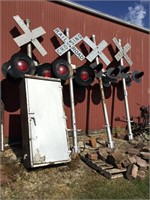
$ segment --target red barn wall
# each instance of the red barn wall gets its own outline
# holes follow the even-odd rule
[[[46,56],[42,57],[37,50],[33,46],[33,58],[40,63],[52,62],[60,57],[56,54],[55,49],[61,45],[62,41],[54,34],[53,30],[58,27],[62,30],[66,28],[70,28],[70,38],[79,32],[84,37],[86,36],[91,37],[91,35],[95,33],[97,44],[100,43],[103,39],[106,40],[109,45],[104,51],[104,52],[111,62],[110,66],[115,68],[118,64],[114,59],[114,55],[116,52],[116,48],[112,40],[115,37],[119,39],[120,37],[123,46],[128,42],[131,46],[131,50],[127,53],[133,62],[133,66],[131,67],[131,71],[137,70],[145,72],[144,77],[139,85],[133,81],[131,87],[127,87],[130,112],[130,115],[136,117],[139,113],[139,107],[137,103],[141,105],[149,105],[149,49],[149,32],[132,26],[126,25],[101,16],[93,15],[87,12],[78,9],[74,7],[70,7],[62,3],[50,2],[42,0],[44,1],[1,1],[1,54],[0,63],[1,65],[9,60],[12,55],[21,50],[12,39],[23,33],[19,26],[14,22],[13,16],[18,15],[24,20],[28,18],[31,20],[30,29],[33,29],[42,26],[46,32],[39,40],[48,53]],[[77,128],[85,132],[90,131],[100,130],[105,128],[105,124],[104,119],[99,88],[97,80],[93,84],[87,88],[74,88]],[[19,90],[19,83],[13,83],[3,77],[2,73],[0,71],[2,94],[2,98],[4,105],[4,135],[10,139],[18,138],[21,134],[20,117]],[[123,91],[118,84],[116,87],[105,88],[105,93],[109,119],[112,128],[119,126],[125,126],[125,124],[114,120],[117,117],[125,116],[125,109],[123,97]],[[68,119],[67,122],[68,128],[71,128],[71,116],[69,96],[69,87],[68,82],[66,82],[63,89],[64,95],[64,101],[65,111]],[[90,48],[85,43],[81,42],[76,45],[85,56],[90,52]],[[73,54],[71,58],[72,63],[79,67],[86,63],[86,59],[81,61]],[[101,60],[100,61],[105,69],[106,69],[105,63]],[[21,47],[22,51],[25,51],[25,47]],[[128,65],[124,59],[124,66]],[[66,58],[65,54],[62,58]]]

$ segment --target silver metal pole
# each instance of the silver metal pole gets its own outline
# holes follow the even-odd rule
[[[103,85],[102,81],[102,77],[100,77],[98,78],[99,82],[100,90],[101,94],[102,102],[103,109],[105,121],[105,126],[107,131],[108,141],[108,146],[110,149],[114,149],[114,141],[113,143],[110,129],[110,126],[108,118],[108,114],[107,110],[105,97]],[[92,39],[95,44],[96,44],[96,40],[95,35],[92,35]],[[97,56],[96,58],[96,62],[97,66],[99,64],[99,60]]]
[[[74,153],[78,153],[79,149],[78,151],[77,140],[77,136],[76,121],[75,111],[74,100],[74,94],[73,81],[73,77],[70,77],[69,82],[70,95],[71,109],[72,121],[73,137],[73,146],[74,144],[73,149]],[[69,50],[67,53],[67,59],[70,64],[71,64],[71,53]],[[65,29],[66,35],[69,39],[69,28],[67,28]]]
[[[4,121],[4,105],[1,99],[1,130],[0,143],[0,151],[4,151],[4,125],[3,127]]]
[[[129,140],[133,140],[133,136],[131,127],[131,123],[129,111],[128,100],[128,95],[126,87],[126,83],[125,78],[122,79],[123,83],[124,97],[125,103],[126,117],[127,118],[128,130],[129,131],[128,136]],[[121,64],[123,67],[123,58],[121,58]],[[119,43],[121,46],[121,39],[119,39]]]
[[[27,54],[31,59],[32,57],[32,47],[30,42],[27,46]],[[30,22],[32,22],[28,19],[26,19],[26,24],[29,29],[30,27]]]

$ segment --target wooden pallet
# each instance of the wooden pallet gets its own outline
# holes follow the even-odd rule
[[[89,166],[95,170],[99,173],[103,175],[104,176],[109,179],[113,179],[123,177],[125,172],[126,172],[127,169],[125,168],[120,169],[116,168],[112,165],[107,163],[106,162],[101,160],[102,159],[99,159],[95,161],[89,159],[84,155],[80,155],[82,161],[83,161]]]

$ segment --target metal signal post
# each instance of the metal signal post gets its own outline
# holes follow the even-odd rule
[[[128,100],[128,95],[126,87],[126,82],[125,78],[122,78],[123,83],[124,97],[125,102],[126,114],[127,119],[128,129],[129,133],[128,134],[129,140],[133,140],[133,136],[131,127],[131,123],[129,111]],[[122,67],[123,65],[123,58],[121,58],[120,60]],[[119,39],[119,43],[121,46],[121,39]]]
[[[105,96],[103,87],[102,78],[103,77],[99,77],[98,79],[99,81],[101,96],[102,100],[102,104],[103,108],[105,121],[106,125],[105,124],[106,128],[108,137],[108,146],[110,149],[114,149],[114,142],[112,140],[110,128],[110,124],[109,123],[107,110]],[[95,35],[92,35],[92,39],[95,44],[96,44],[96,40]],[[97,55],[96,59],[96,63],[97,65],[99,64],[99,60]]]
[[[73,149],[74,153],[78,153],[77,139],[77,135],[76,122],[75,110],[74,101],[74,96],[73,81],[73,77],[70,77],[69,82],[70,95],[71,109],[72,120],[73,136],[73,146],[74,144]],[[71,64],[71,53],[70,51],[71,50],[67,51],[67,55],[68,63]],[[67,38],[69,38],[69,28],[66,28],[65,30]]]
[[[31,59],[32,57],[32,47],[30,42],[27,46],[27,54]],[[32,22],[28,19],[26,19],[26,26],[29,28],[30,28],[30,22]],[[29,30],[30,30],[31,29],[29,29]]]

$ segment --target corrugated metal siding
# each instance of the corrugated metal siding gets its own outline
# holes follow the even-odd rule
[[[110,45],[103,51],[112,62],[110,66],[115,67],[117,63],[113,58],[116,51],[116,47],[113,43],[112,38],[114,37],[121,38],[123,47],[128,41],[131,45],[131,50],[127,53],[134,63],[131,69],[131,71],[136,69],[145,72],[144,78],[140,84],[133,82],[131,87],[127,88],[128,92],[129,106],[131,115],[136,116],[139,114],[139,108],[137,104],[147,105],[149,102],[148,96],[149,76],[149,36],[146,32],[137,30],[134,28],[129,27],[122,24],[118,24],[112,21],[92,15],[86,12],[82,12],[75,8],[71,8],[65,5],[53,2],[41,1],[17,1],[10,2],[1,2],[2,6],[2,11],[1,15],[3,20],[1,25],[2,29],[2,41],[1,43],[3,48],[1,64],[9,60],[12,55],[20,50],[13,40],[13,38],[23,33],[15,22],[12,17],[18,15],[23,19],[29,18],[31,21],[31,30],[40,26],[42,26],[47,33],[40,38],[41,43],[48,53],[44,58],[38,52],[34,47],[33,52],[34,58],[40,63],[49,62],[53,62],[54,60],[59,58],[54,50],[63,43],[54,34],[53,30],[58,27],[63,30],[66,28],[70,28],[70,38],[79,32],[82,36],[86,36],[90,37],[94,33],[96,36],[97,44],[101,42],[104,38]],[[89,87],[87,89],[75,88],[75,95],[77,128],[85,131],[86,129],[91,130],[98,130],[105,127],[104,119],[98,82],[96,81]],[[110,124],[114,126],[112,127],[125,125],[124,123],[116,122],[114,121],[115,117],[120,117],[125,116],[125,110],[123,98],[123,92],[118,84],[116,87],[105,88],[106,100]],[[64,88],[64,102],[66,114],[68,118],[67,122],[68,124],[68,128],[71,128],[71,117],[68,82],[66,82]],[[5,116],[4,132],[7,137],[10,133],[9,126],[10,126],[9,119],[11,115],[20,114],[19,106],[14,112],[5,110]],[[90,48],[84,43],[75,45],[86,55],[90,52]],[[78,68],[87,62],[85,60],[81,62],[74,54],[71,58],[73,64],[76,64]],[[13,106],[11,102],[11,98],[13,98],[13,93],[10,92],[10,107]],[[127,65],[126,60],[123,65]],[[107,68],[103,62],[104,68]],[[66,58],[65,54],[62,58]],[[18,96],[17,101],[20,100]],[[1,79],[3,78],[1,73]]]

